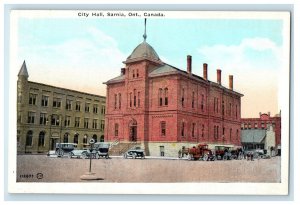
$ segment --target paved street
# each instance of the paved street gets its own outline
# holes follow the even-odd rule
[[[110,159],[92,159],[92,172],[95,172],[98,178],[97,182],[280,182],[280,157],[268,159],[262,159],[253,161],[241,160],[219,161],[190,161],[183,159],[161,159],[157,158],[135,159],[125,159],[118,157],[114,157]],[[79,177],[89,170],[89,159],[76,159],[48,157],[45,155],[17,155],[17,182],[86,182]]]

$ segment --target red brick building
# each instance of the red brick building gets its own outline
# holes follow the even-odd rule
[[[242,130],[253,129],[268,129],[268,125],[272,125],[273,129],[275,132],[275,140],[276,148],[280,153],[281,145],[281,115],[280,113],[272,117],[271,118],[270,112],[268,113],[259,113],[259,118],[242,118],[241,121],[241,128]]]
[[[144,35],[144,41],[136,47],[128,58],[124,61],[125,67],[121,69],[121,75],[106,82],[107,88],[107,96],[106,105],[107,109],[105,121],[105,137],[106,141],[115,142],[113,141],[126,142],[137,141],[146,150],[146,154],[151,155],[157,155],[172,156],[177,155],[179,149],[183,146],[191,146],[198,143],[208,143],[213,149],[215,144],[227,144],[233,146],[240,146],[241,104],[241,98],[243,95],[233,90],[233,76],[229,76],[229,89],[222,85],[221,78],[221,70],[217,70],[217,82],[208,80],[207,71],[208,67],[207,64],[203,64],[203,78],[192,73],[192,57],[187,55],[187,68],[185,71],[165,63],[161,60],[156,52],[146,41],[146,35]]]

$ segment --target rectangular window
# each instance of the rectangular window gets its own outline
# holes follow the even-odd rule
[[[84,128],[88,129],[87,128],[89,127],[89,119],[88,118],[84,118]]]
[[[203,113],[204,109],[204,95],[202,93],[201,98],[201,110]]]
[[[130,107],[132,107],[132,93],[130,93]]]
[[[115,136],[118,136],[119,124],[117,123],[115,123]]]
[[[91,104],[87,103],[85,105],[85,112],[89,112],[90,105]]]
[[[114,97],[114,109],[117,109],[117,94],[115,94]]]
[[[263,121],[261,124],[261,128],[264,129],[265,129],[265,125]]]
[[[94,104],[93,107],[93,113],[97,114],[98,112],[98,105]]]
[[[122,101],[121,97],[121,93],[119,93],[119,109],[121,109],[121,101]]]
[[[183,92],[186,90],[182,89],[182,93],[181,102],[183,108],[184,106],[184,102],[185,98],[184,97],[185,93]]]
[[[136,90],[134,88],[134,102],[133,103],[135,108],[136,106],[136,100],[137,102],[136,97]]]
[[[75,117],[75,122],[74,127],[79,127],[80,125],[80,117]]]
[[[105,114],[105,107],[106,106],[102,105],[101,110],[101,114]]]
[[[160,156],[165,156],[165,151],[164,146],[160,146]]]
[[[51,125],[55,126],[59,126],[60,124],[60,120],[59,115],[51,115]]]
[[[166,123],[167,122],[163,121],[161,123],[161,136],[166,136]]]
[[[92,124],[93,128],[93,129],[97,129],[97,119],[93,119],[93,126]]]
[[[223,117],[225,113],[225,104],[223,100],[222,102],[222,113]]]
[[[249,123],[248,126],[249,129],[253,128],[252,127],[251,123]]]
[[[225,127],[223,127],[223,137],[225,134]]]
[[[231,116],[232,109],[232,105],[233,104],[229,103],[229,116]]]
[[[138,92],[138,107],[140,107],[140,92]]]
[[[230,128],[230,142],[232,142],[232,128]]]
[[[32,105],[36,105],[36,98],[37,94],[30,93],[29,96],[29,104]]]
[[[196,128],[195,130],[196,126],[196,123],[192,123],[192,138],[195,138],[196,136]]]
[[[66,116],[65,119],[65,126],[68,127],[70,126],[71,122],[71,117],[70,116]]]
[[[192,95],[192,108],[195,108],[195,92],[193,92]]]
[[[161,87],[159,90],[158,99],[159,97],[159,106],[162,106],[163,104],[163,95],[162,97],[163,94],[162,93],[163,91]]]
[[[27,123],[34,124],[35,118],[35,112],[28,112],[28,119]]]
[[[66,101],[66,110],[71,110],[72,108],[72,101],[68,99]]]
[[[165,88],[165,105],[168,106],[168,88]]]
[[[77,101],[76,104],[76,109],[75,107],[76,111],[80,111],[81,107],[81,102]]]
[[[104,128],[105,122],[106,121],[102,120],[101,121],[100,127],[101,131],[104,131]]]
[[[182,122],[181,127],[181,136],[184,137],[185,133],[185,122]]]
[[[216,98],[216,104],[217,114],[219,110],[219,106],[218,108],[219,104],[219,100],[220,99]]]
[[[61,99],[59,98],[53,98],[53,107],[56,108],[60,108],[61,106]]]
[[[48,106],[48,103],[49,97],[44,95],[42,97],[41,106],[46,107]]]
[[[46,125],[47,118],[47,114],[45,113],[40,113],[40,125]]]
[[[236,120],[238,116],[238,108],[236,104]]]
[[[216,110],[216,98],[214,96],[214,113]]]

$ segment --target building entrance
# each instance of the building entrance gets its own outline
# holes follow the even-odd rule
[[[51,138],[51,150],[55,150],[56,146],[56,143],[58,143],[58,138]]]
[[[137,141],[137,122],[134,120],[132,120],[129,126],[129,140],[132,141]]]

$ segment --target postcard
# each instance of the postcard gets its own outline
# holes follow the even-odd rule
[[[287,195],[289,179],[289,106],[290,38],[290,12],[149,11],[112,10],[12,10],[10,14],[9,97],[10,106],[9,141],[9,193],[149,194],[272,195]]]

